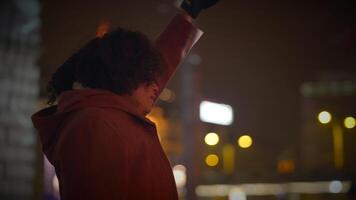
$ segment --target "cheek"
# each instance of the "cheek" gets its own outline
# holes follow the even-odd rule
[[[146,106],[147,106],[151,104],[151,100],[150,95],[148,92],[143,92],[139,94],[138,98],[141,104],[145,105]]]

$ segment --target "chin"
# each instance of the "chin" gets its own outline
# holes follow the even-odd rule
[[[145,116],[149,114],[151,112],[152,108],[147,109],[143,110],[143,112]]]

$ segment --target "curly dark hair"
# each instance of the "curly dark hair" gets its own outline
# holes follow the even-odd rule
[[[48,97],[48,104],[52,105],[63,91],[72,90],[73,82],[79,82],[85,87],[97,89],[109,90],[117,94],[129,94],[142,83],[151,83],[155,81],[162,71],[161,64],[161,54],[146,36],[140,32],[117,28],[117,29],[104,35],[103,37],[90,40],[87,44],[74,54],[58,68],[47,85]]]

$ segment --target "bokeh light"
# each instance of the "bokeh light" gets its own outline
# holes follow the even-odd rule
[[[332,118],[331,114],[327,111],[323,111],[318,114],[318,119],[320,123],[325,124],[329,123],[330,122]]]
[[[233,115],[233,109],[230,105],[218,103],[207,101],[202,101],[200,104],[199,108],[199,112],[200,120],[204,122],[222,125],[231,125],[233,121],[234,116]]]
[[[162,92],[159,97],[160,100],[168,102],[173,102],[175,98],[175,95],[173,91],[167,88],[164,88]]]
[[[335,181],[331,181],[329,185],[329,191],[332,193],[340,193],[342,191],[343,187],[342,182],[337,180],[333,180]]]
[[[186,167],[183,165],[175,165],[173,168],[173,173],[176,184],[178,188],[180,188],[185,187],[186,183],[187,176],[186,175]]]
[[[350,117],[346,117],[344,120],[344,126],[349,129],[354,128],[356,125],[356,121],[354,117],[348,116]]]
[[[238,145],[242,148],[248,148],[252,145],[253,141],[251,137],[248,135],[245,135],[241,136],[238,140]]]
[[[219,141],[219,136],[215,133],[211,132],[211,133],[206,134],[205,139],[205,143],[212,146],[217,144]]]
[[[205,161],[207,165],[212,167],[217,165],[219,162],[219,157],[215,154],[210,154],[206,157]]]

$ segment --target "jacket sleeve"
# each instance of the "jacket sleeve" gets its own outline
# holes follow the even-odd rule
[[[201,36],[203,32],[195,27],[192,23],[188,21],[181,15],[177,14],[162,33],[158,37],[155,44],[161,53],[163,58],[163,73],[159,79],[158,84],[160,90],[159,93],[163,90],[167,83],[174,73],[181,62],[193,46]]]
[[[60,190],[62,198],[67,200],[84,199],[88,200],[107,199],[125,199],[128,176],[126,178],[128,168],[125,143],[114,128],[104,120],[96,118],[88,118],[71,123],[62,133],[65,134],[61,139],[59,145],[59,161],[56,169],[59,173]]]

